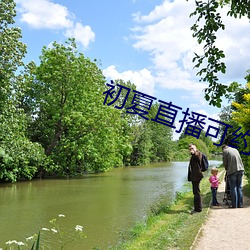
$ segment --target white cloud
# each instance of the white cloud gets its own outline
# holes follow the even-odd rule
[[[48,0],[38,0],[34,1],[30,0],[17,0],[18,7],[17,9],[21,14],[20,20],[25,23],[26,23],[31,27],[37,29],[63,30],[64,30],[63,34],[67,37],[73,38],[85,48],[95,39],[95,35],[90,26],[88,25],[85,26],[79,22],[75,22],[75,18],[73,14],[64,6],[59,4],[54,3]]]
[[[228,9],[224,8],[221,12],[223,16],[223,21],[225,24],[225,30],[219,32],[217,42],[217,46],[222,49],[225,53],[226,57],[225,56],[225,60],[227,67],[227,71],[225,76],[222,76],[228,81],[230,78],[232,82],[233,81],[246,76],[246,70],[250,69],[250,35],[249,37],[250,31],[250,25],[249,20],[246,16],[240,19],[236,19],[232,17],[226,15]]]
[[[202,53],[202,47],[197,45],[196,41],[192,36],[191,26],[196,19],[188,17],[195,10],[194,1],[173,0],[175,1],[165,0],[162,4],[155,7],[150,13],[143,15],[139,12],[133,15],[134,20],[138,24],[131,30],[133,31],[134,47],[135,49],[148,52],[152,60],[155,78],[155,85],[159,85],[164,88],[171,89],[181,89],[199,92],[200,96],[203,97],[202,90],[207,86],[204,84],[193,84],[199,80],[196,76],[197,70],[193,70],[194,65],[192,62],[194,52]],[[250,62],[249,58],[250,52],[250,27],[248,18],[237,19],[226,16],[227,10],[225,8],[221,11],[222,19],[226,26],[226,30],[218,33],[217,43],[220,48],[225,51],[226,56],[225,60],[228,66],[226,75],[220,76],[222,81],[228,82],[244,78],[246,70],[250,68]]]
[[[154,87],[155,83],[154,82],[154,78],[149,70],[145,68],[141,70],[137,71],[134,71],[130,70],[119,73],[114,65],[112,65],[107,68],[103,70],[103,74],[108,78],[113,79],[111,80],[121,79],[125,81],[130,81],[137,86],[137,90],[150,95],[154,95]]]
[[[89,43],[95,40],[95,34],[92,30],[90,26],[83,26],[81,23],[77,22],[73,28],[67,30],[65,34],[68,37],[73,37],[77,40],[76,41],[83,45],[83,47],[88,47]]]
[[[135,39],[134,48],[150,52],[156,73],[157,77],[156,82],[162,87],[170,89],[178,89],[193,90],[193,80],[195,73],[192,69],[193,65],[189,62],[192,58],[194,49],[196,45],[196,41],[192,37],[190,29],[192,21],[189,16],[195,6],[189,2],[180,0],[177,0],[172,2],[166,1],[161,5],[157,6],[148,15],[134,14],[134,20],[140,23],[133,29],[134,33],[133,39]],[[204,85],[197,88],[203,89]]]
[[[141,15],[141,12],[138,12],[134,14],[133,13],[134,21],[139,22],[153,22],[165,17],[170,12],[174,5],[169,3],[168,1],[165,1],[162,5],[156,6],[154,10],[152,11],[147,15]]]
[[[188,3],[181,0],[177,0],[173,2],[166,1],[161,5],[157,6],[149,14],[144,16],[139,13],[134,14],[134,21],[139,22],[133,29],[134,48],[148,52],[152,60],[153,64],[151,71],[144,69],[136,72],[134,71],[127,71],[119,73],[115,67],[111,66],[103,71],[105,75],[114,79],[118,79],[129,80],[136,84],[141,91],[144,89],[148,94],[153,94],[155,86],[157,85],[164,88],[175,90],[183,90],[188,91],[188,99],[198,101],[200,105],[205,103],[204,102],[202,90],[208,85],[204,84],[196,84],[195,73],[193,70],[192,58],[194,49],[197,45],[195,40],[193,39],[190,29],[192,22],[189,17],[189,15],[194,8],[193,4]]]
[[[72,27],[73,23],[71,19],[73,15],[68,11],[66,7],[59,4],[56,4],[47,0],[38,0],[34,1],[30,0],[18,0],[17,2],[19,5],[21,12],[21,21],[26,23],[33,28],[40,29],[59,29]]]

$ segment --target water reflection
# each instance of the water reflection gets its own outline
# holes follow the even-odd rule
[[[168,197],[170,202],[176,191],[181,189],[186,180],[188,162],[171,162],[167,163],[157,164],[141,167],[119,168],[103,174],[87,176],[80,179],[54,180],[41,180],[2,185],[0,189],[0,247],[4,247],[4,243],[9,240],[23,240],[27,237],[37,232],[41,227],[51,227],[49,220],[58,216],[58,214],[64,214],[67,216],[61,219],[64,227],[74,229],[75,225],[82,225],[87,236],[84,241],[84,245],[70,245],[69,249],[91,249],[98,245],[103,249],[107,249],[108,245],[114,244],[117,242],[120,232],[129,228],[137,221],[142,220],[149,210],[151,205],[163,197]],[[210,161],[211,164],[219,164],[219,161]]]

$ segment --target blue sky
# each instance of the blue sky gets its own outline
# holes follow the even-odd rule
[[[100,67],[107,79],[121,79],[133,82],[139,91],[153,96],[160,100],[172,103],[183,108],[206,115],[211,118],[218,119],[219,109],[208,105],[204,98],[203,90],[207,85],[198,82],[192,61],[193,53],[203,50],[197,44],[189,28],[195,20],[189,18],[189,14],[194,10],[194,1],[178,0],[171,1],[163,0],[108,0],[102,1],[93,0],[89,1],[71,0],[16,0],[17,10],[16,24],[22,28],[23,40],[28,46],[28,52],[25,61],[35,60],[38,64],[42,46],[48,46],[54,41],[63,42],[69,37],[75,37],[80,51],[84,53],[86,57],[100,61]],[[219,78],[225,84],[235,81],[245,84],[246,70],[250,69],[250,24],[248,18],[236,19],[226,16],[227,9],[222,9],[221,13],[226,26],[226,30],[218,34],[218,46],[226,52],[227,73]]]

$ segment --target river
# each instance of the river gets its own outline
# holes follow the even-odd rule
[[[162,199],[167,198],[170,202],[173,198],[176,192],[181,190],[183,186],[187,181],[187,166],[188,162],[170,162],[137,167],[117,168],[106,173],[87,175],[78,179],[67,179],[37,180],[21,182],[14,184],[1,184],[0,189],[0,248],[5,249],[5,241],[14,240],[25,242],[26,238],[36,233],[43,228],[51,229],[53,226],[49,221],[54,218],[56,218],[62,232],[66,233],[65,241],[70,234],[70,238],[74,233],[76,224],[83,226],[83,232],[88,236],[84,239],[73,242],[63,249],[79,250],[92,249],[98,246],[102,249],[107,249],[109,246],[117,244],[122,233],[132,227],[136,222],[144,219],[149,211],[151,206]],[[46,240],[47,245],[60,239],[60,234],[42,230],[42,240]],[[219,160],[211,160],[210,165],[218,166],[222,161]],[[54,245],[53,249],[57,249]]]

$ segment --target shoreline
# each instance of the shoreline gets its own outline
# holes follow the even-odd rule
[[[162,205],[159,210],[158,213],[149,215],[145,222],[141,222],[133,227],[125,238],[123,242],[115,247],[111,247],[110,249],[124,249],[128,250],[147,249],[190,249],[198,236],[201,229],[206,220],[209,213],[210,206],[212,195],[211,196],[210,184],[208,180],[209,176],[206,174],[201,183],[201,189],[203,205],[203,210],[200,214],[190,215],[190,212],[193,207],[193,196],[191,188],[191,183],[187,183],[183,188],[184,190],[180,192],[177,192],[175,197],[171,204],[167,206]],[[221,182],[225,172],[220,168],[219,177]]]

